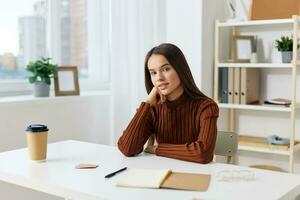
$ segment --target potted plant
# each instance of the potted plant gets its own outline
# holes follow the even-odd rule
[[[26,70],[32,73],[32,76],[29,77],[29,82],[33,84],[34,84],[34,96],[39,97],[48,97],[49,95],[50,87],[51,83],[51,79],[54,75],[55,72],[58,66],[50,63],[51,58],[42,58],[32,62],[31,62],[27,65]]]
[[[293,41],[292,37],[284,36],[280,36],[282,37],[278,40],[276,40],[276,48],[280,51],[282,52],[282,62],[285,63],[291,63],[292,57],[293,45]],[[297,49],[299,48],[299,44],[297,44]]]

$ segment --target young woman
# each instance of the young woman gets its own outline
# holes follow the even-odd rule
[[[118,146],[121,152],[127,156],[133,156],[142,152],[145,143],[149,138],[148,146],[145,151],[149,153],[154,153],[159,156],[163,156],[183,160],[201,163],[207,163],[212,161],[217,132],[217,121],[219,114],[219,110],[217,104],[211,99],[206,96],[197,88],[186,60],[182,52],[176,45],[165,43],[151,49],[148,53],[145,60],[145,84],[148,95],[138,108],[137,112],[119,139]],[[154,135],[158,145],[154,145],[153,139],[149,139]]]

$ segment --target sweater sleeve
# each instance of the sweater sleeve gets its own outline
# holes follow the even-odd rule
[[[183,144],[168,144],[164,143],[158,144],[156,151],[156,155],[168,157],[183,160],[201,163],[206,163],[210,162],[213,158],[213,154],[216,140],[217,132],[217,120],[219,115],[219,111],[218,107],[215,103],[211,103],[206,106],[201,113],[200,118],[200,129],[197,141],[189,143]]]
[[[151,135],[153,131],[152,128],[152,118],[150,104],[143,102],[142,102],[136,113],[131,121],[127,127],[124,131],[122,135],[119,139],[117,144],[120,151],[126,156],[133,156],[143,151],[143,147],[147,140]]]

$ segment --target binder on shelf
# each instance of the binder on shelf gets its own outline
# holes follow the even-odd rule
[[[220,103],[228,103],[228,68],[226,67],[222,68],[220,68],[219,71],[219,93]]]
[[[234,89],[234,68],[228,68],[228,103],[233,104],[234,102],[234,95],[233,97]]]
[[[253,68],[241,68],[241,104],[251,104],[259,102],[259,92],[260,94],[259,87],[259,69]]]
[[[234,68],[234,101],[233,99],[234,104],[240,104],[240,73],[241,69],[239,68]]]

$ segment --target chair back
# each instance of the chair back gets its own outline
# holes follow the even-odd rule
[[[237,133],[233,132],[225,131],[218,131],[217,136],[215,148],[214,153],[216,155],[223,156],[227,156],[227,162],[230,163],[232,158],[236,153],[238,148],[238,137]]]

